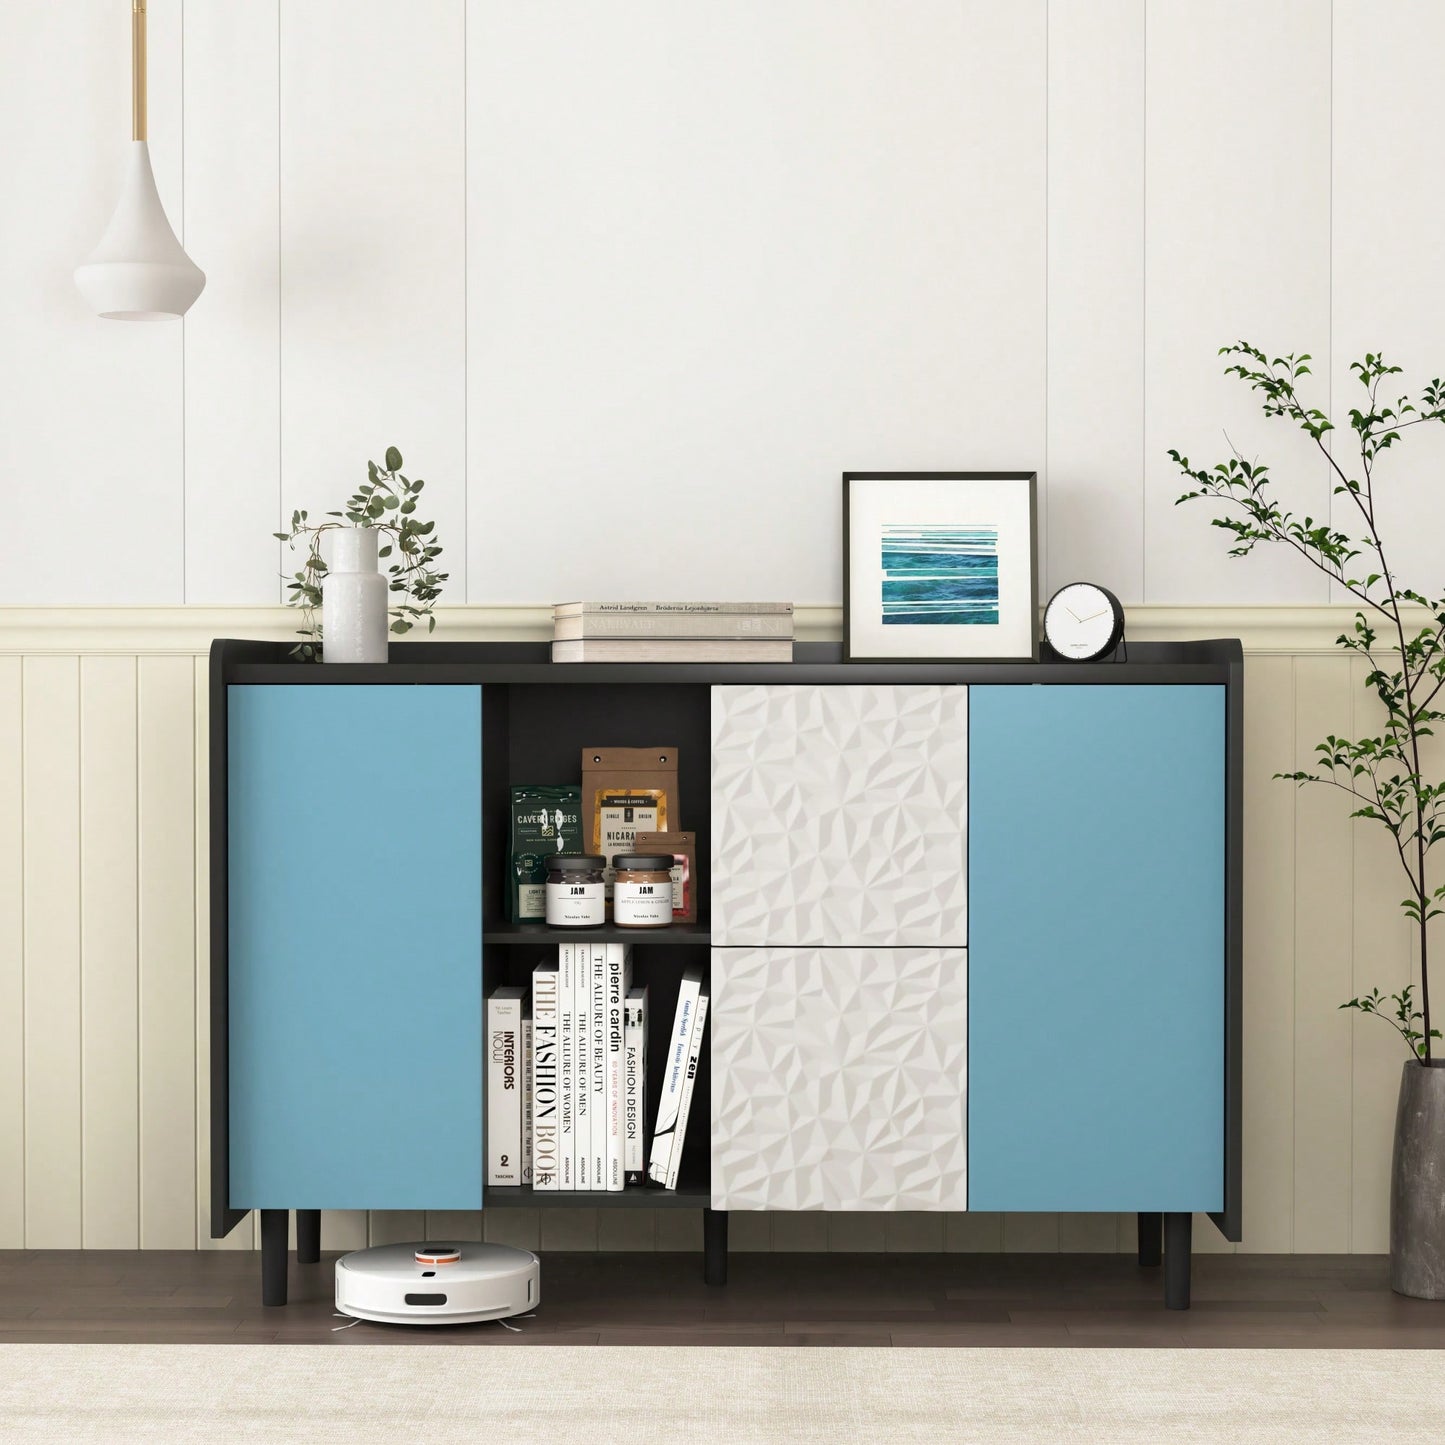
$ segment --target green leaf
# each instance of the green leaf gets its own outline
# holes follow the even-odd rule
[[[386,451],[385,458],[386,469],[390,472],[397,472],[403,466],[403,458],[398,449],[393,446],[389,446]]]

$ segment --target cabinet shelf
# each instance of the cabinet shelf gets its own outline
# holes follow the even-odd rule
[[[709,919],[702,919],[692,924],[674,924],[664,928],[642,929],[607,924],[598,928],[550,927],[544,924],[505,924],[484,930],[483,941],[490,944],[538,945],[572,942],[605,942],[631,944],[642,946],[707,946],[711,943]]]
[[[704,1183],[690,1183],[668,1190],[646,1185],[631,1185],[620,1191],[537,1191],[531,1185],[511,1186],[487,1186],[484,1195],[485,1207],[606,1208],[629,1207],[662,1208],[702,1208],[711,1206],[711,1187]]]

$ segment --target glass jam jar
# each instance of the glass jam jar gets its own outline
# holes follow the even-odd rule
[[[555,854],[546,859],[545,920],[550,927],[601,927],[605,921],[605,888],[604,877],[605,859],[599,855],[575,854]]]
[[[670,926],[673,916],[671,871],[674,861],[671,854],[624,854],[614,856],[613,920],[620,927],[655,928]]]

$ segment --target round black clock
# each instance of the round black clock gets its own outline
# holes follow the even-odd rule
[[[1066,585],[1055,593],[1046,606],[1044,616],[1044,637],[1056,654],[1065,660],[1090,661],[1108,655],[1118,647],[1124,632],[1124,611],[1118,599],[1108,589],[1093,583],[1077,582]]]

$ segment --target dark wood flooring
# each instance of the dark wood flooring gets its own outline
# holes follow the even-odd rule
[[[544,1255],[541,1310],[513,1333],[494,1323],[440,1329],[364,1324],[334,1332],[331,1255],[319,1265],[290,1264],[291,1305],[267,1309],[259,1303],[260,1256],[248,1253],[0,1252],[0,1342],[292,1342],[316,1344],[651,1345],[1390,1347],[1445,1348],[1445,1304],[1407,1300],[1389,1292],[1384,1258],[1329,1256],[1195,1256],[1193,1308],[1187,1314],[1163,1310],[1159,1270],[1142,1270],[1126,1256],[922,1255],[732,1255],[729,1286],[712,1290],[702,1283],[700,1256],[680,1254]]]

